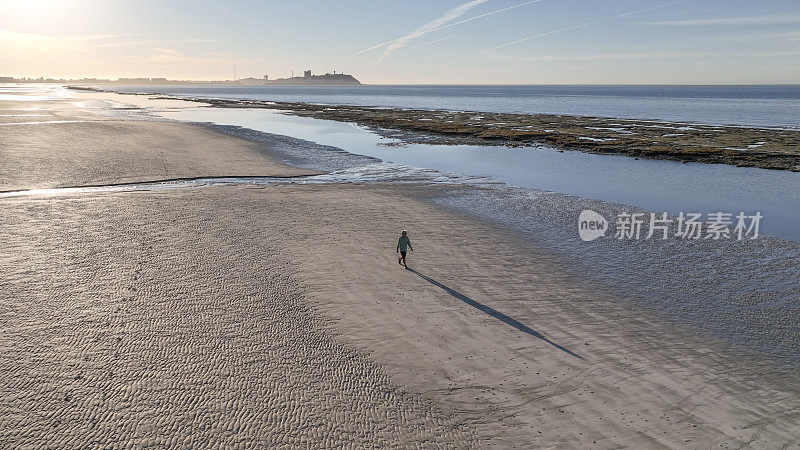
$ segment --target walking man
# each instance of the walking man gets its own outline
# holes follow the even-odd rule
[[[398,259],[398,264],[402,264],[407,268],[406,260],[407,248],[413,251],[413,248],[407,235],[407,231],[402,229],[402,236],[398,239],[397,250],[401,255]]]

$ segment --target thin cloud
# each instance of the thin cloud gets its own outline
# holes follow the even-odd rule
[[[136,46],[150,46],[164,44],[184,44],[205,43],[216,42],[216,39],[200,38],[187,38],[185,39],[163,40],[135,40],[105,43],[101,44],[93,44],[92,47],[97,48],[133,47]]]
[[[793,16],[762,16],[746,17],[724,18],[699,19],[672,21],[662,21],[650,23],[653,25],[692,26],[713,25],[744,25],[767,24],[775,24],[800,23],[800,16],[795,15]]]
[[[396,50],[406,46],[409,41],[416,39],[429,33],[445,24],[454,20],[463,15],[470,9],[486,2],[490,0],[473,0],[447,11],[444,15],[425,24],[408,34],[392,42],[384,51],[378,60],[379,62],[383,60]]]
[[[95,34],[91,35],[86,35],[72,36],[75,38],[84,41],[93,41],[102,40],[115,39],[125,37],[127,37],[124,35],[100,34]]]
[[[800,40],[800,31],[772,31],[752,33],[741,33],[738,28],[734,33],[727,34],[717,33],[712,36],[707,36],[703,38],[707,42],[736,43],[773,42],[783,42]]]
[[[409,50],[418,48],[432,44],[452,38],[458,36],[457,34],[453,35],[452,35],[438,39],[424,43],[411,47],[409,47]]]
[[[441,26],[429,31],[434,32],[454,26],[473,21],[477,19],[496,14],[531,4],[540,2],[544,0],[530,0],[528,1],[486,13],[475,16],[455,22]],[[356,56],[382,47],[398,40],[397,38],[389,41],[383,42],[349,55],[350,56]]]
[[[534,39],[574,29],[580,28],[624,17],[649,11],[691,1],[689,0],[682,0],[673,2],[662,4],[647,8],[633,11],[601,19],[580,24],[532,36],[506,43],[477,52],[467,56],[470,57],[489,52],[505,47],[513,45]]]

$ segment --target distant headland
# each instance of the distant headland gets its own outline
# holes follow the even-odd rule
[[[248,78],[237,80],[238,84],[259,85],[360,85],[361,83],[351,75],[339,73],[327,73],[323,75],[312,75],[311,70],[306,70],[303,77],[278,78],[270,81],[267,74],[262,79],[254,78]]]
[[[78,85],[85,84],[97,85],[101,84],[122,85],[143,85],[202,84],[225,85],[302,85],[306,86],[315,85],[361,85],[360,81],[350,74],[336,73],[326,73],[322,75],[312,75],[311,70],[305,70],[303,76],[271,79],[266,74],[261,78],[250,77],[231,80],[170,80],[161,77],[151,78],[118,78],[118,80],[94,78],[71,79],[39,78],[19,78],[0,76],[0,83],[41,83]]]

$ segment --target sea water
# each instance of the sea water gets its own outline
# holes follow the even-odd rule
[[[800,173],[723,165],[640,159],[617,155],[598,155],[575,151],[560,152],[550,147],[508,147],[498,146],[403,144],[393,139],[386,139],[356,124],[294,116],[267,109],[186,108],[158,113],[163,117],[184,121],[203,122],[237,126],[280,135],[286,135],[407,166],[489,178],[515,186],[551,191],[593,199],[635,206],[653,211],[667,212],[671,214],[724,212],[753,214],[759,212],[765,217],[760,232],[800,241]]]
[[[740,86],[508,86],[502,85],[480,86],[402,86],[390,85],[332,86],[230,86],[170,85],[166,86],[113,86],[114,90],[120,92],[154,92],[172,95],[208,98],[260,100],[423,109],[468,110],[473,111],[534,114],[539,113],[611,117],[743,126],[800,128],[800,85]]]

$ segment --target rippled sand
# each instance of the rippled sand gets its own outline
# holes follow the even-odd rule
[[[316,444],[325,446],[428,442],[465,445],[474,438],[470,430],[435,405],[392,384],[388,373],[364,354],[340,343],[329,329],[330,322],[316,312],[293,277],[298,273],[289,263],[292,242],[270,237],[270,226],[239,207],[225,212],[223,221],[204,216],[227,196],[151,198],[143,196],[22,202],[3,205],[2,292],[2,395],[0,441],[15,446],[44,444],[60,447],[107,444],[160,445]]]
[[[425,201],[453,187],[410,185],[320,185],[220,186],[180,190],[67,194],[0,199],[0,445],[4,447],[327,447],[336,446],[519,447],[737,447],[774,448],[797,446],[800,434],[799,377],[751,360],[720,344],[650,317],[565,271],[558,259],[516,235]],[[131,146],[119,166],[104,165],[99,140],[79,135],[62,146],[40,146],[38,159],[20,157],[3,173],[2,186],[31,187],[37,178],[18,166],[41,167],[48,183],[63,185],[97,176],[156,175],[153,157],[134,167],[136,143],[99,124],[87,124]],[[229,141],[207,170],[246,169],[265,150]],[[209,131],[187,126],[166,130],[159,125],[141,121],[141,132],[152,140],[174,133],[204,141]],[[395,258],[396,231],[408,227],[415,250],[409,255],[412,271],[403,270]],[[188,159],[200,166],[181,166],[180,158],[168,159],[167,171],[193,170],[206,163],[202,152]],[[30,143],[45,142],[51,127],[73,126],[53,123],[25,137]],[[267,158],[259,168],[280,176],[282,167]],[[71,166],[63,154],[86,155],[84,166]],[[0,156],[18,151],[2,140]],[[194,152],[170,140],[176,154]]]
[[[150,181],[178,178],[233,175],[248,176],[290,176],[307,174],[313,172],[283,165],[267,157],[264,145],[215,133],[202,127],[165,122],[153,122],[113,119],[92,114],[82,109],[83,103],[78,100],[66,100],[43,102],[6,102],[0,97],[0,111],[30,114],[34,112],[17,109],[38,107],[37,117],[0,117],[0,123],[23,123],[15,126],[0,126],[0,191],[24,189]]]

